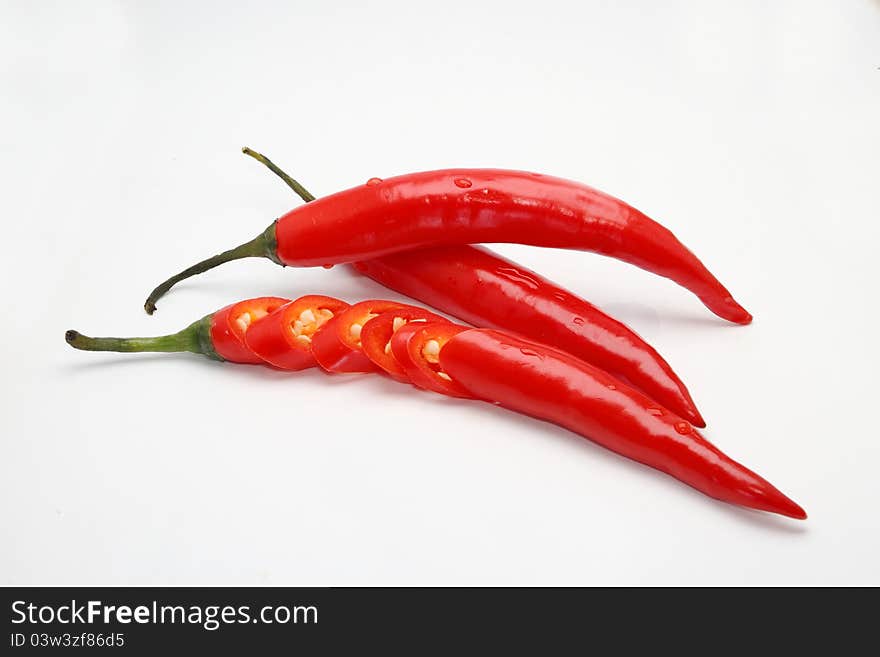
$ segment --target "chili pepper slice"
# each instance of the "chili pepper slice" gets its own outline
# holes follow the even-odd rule
[[[745,324],[752,318],[697,258],[670,231],[626,203],[580,183],[532,173],[494,169],[449,169],[404,175],[384,180],[373,178],[366,184],[312,201],[285,214],[253,240],[190,267],[157,286],[143,306],[148,313],[155,311],[155,304],[175,283],[229,261],[247,257],[266,257],[281,265],[317,266],[359,261],[417,248],[457,244],[504,242],[588,251],[620,259],[677,282],[697,295],[710,310],[729,321]]]
[[[245,346],[260,358],[274,366],[286,370],[300,370],[316,365],[316,361],[311,349],[312,338],[317,331],[337,314],[350,307],[348,303],[332,297],[317,295],[306,295],[279,307],[250,326],[245,335]]]
[[[246,346],[244,336],[250,325],[291,300],[275,297],[258,297],[233,304],[222,309],[213,315],[213,320],[211,324],[211,339],[216,351],[225,360],[240,363],[262,364],[264,361]]]
[[[245,335],[252,323],[264,317],[290,300],[276,297],[259,297],[229,305],[196,321],[180,331],[170,335],[140,338],[90,337],[73,330],[66,331],[65,338],[68,344],[77,349],[91,351],[134,352],[190,352],[204,355],[216,360],[250,364],[259,364],[265,362],[245,346]]]
[[[600,369],[560,351],[493,330],[471,329],[454,335],[439,351],[440,367],[452,380],[477,398],[563,426],[615,452],[667,473],[711,497],[730,503],[800,519],[807,518],[803,509],[764,479],[730,458],[699,434],[693,427],[636,390],[623,384]]]
[[[351,372],[375,372],[379,369],[362,351],[361,332],[364,325],[373,318],[384,312],[411,306],[388,300],[367,300],[352,305],[329,321],[314,334],[311,346],[313,355],[321,367],[330,372],[342,373]]]
[[[439,361],[439,352],[451,338],[469,328],[446,321],[444,322],[430,322],[426,324],[411,323],[400,328],[393,336],[391,342],[391,351],[409,381],[418,387],[454,397],[470,398],[474,396],[451,378],[441,367]]]
[[[394,378],[401,381],[409,381],[406,372],[396,360],[391,350],[391,341],[394,334],[409,323],[444,322],[448,320],[425,309],[414,307],[405,307],[383,313],[365,323],[361,333],[361,343],[364,354],[375,364]]]

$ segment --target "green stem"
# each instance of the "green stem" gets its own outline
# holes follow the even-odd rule
[[[312,194],[297,181],[291,177],[277,166],[267,157],[247,147],[243,147],[242,152],[260,162],[278,176],[306,203],[313,201],[316,197]]]
[[[230,261],[250,257],[265,257],[279,264],[283,265],[277,257],[276,252],[275,222],[271,226],[251,241],[202,261],[169,278],[153,290],[145,302],[144,308],[147,313],[151,315],[156,311],[156,302],[170,290],[173,286],[179,282]],[[299,183],[283,171],[268,158],[247,147],[243,147],[242,152],[262,163],[278,176],[305,202],[312,202],[316,197]]]
[[[65,341],[76,349],[90,351],[129,352],[190,352],[204,355],[219,360],[223,360],[214,350],[210,336],[210,330],[212,315],[208,315],[178,332],[170,335],[151,337],[117,338],[113,337],[101,337],[95,338],[84,335],[74,330],[68,330],[65,334]]]
[[[276,253],[275,221],[265,231],[252,240],[232,249],[204,260],[188,268],[166,280],[152,291],[145,302],[144,309],[151,316],[156,309],[156,301],[171,289],[176,283],[230,261],[250,257],[265,257],[277,263],[282,264],[278,259]]]

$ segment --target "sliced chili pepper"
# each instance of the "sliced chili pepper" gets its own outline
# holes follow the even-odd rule
[[[336,315],[350,307],[346,302],[330,297],[318,295],[307,295],[279,307],[261,319],[252,324],[245,335],[245,342],[248,349],[265,361],[281,369],[290,370],[300,370],[316,365],[316,361],[311,349],[312,338],[319,329]]]
[[[383,313],[368,321],[363,327],[361,334],[362,351],[376,365],[396,379],[403,381],[409,380],[404,370],[395,358],[391,350],[391,341],[394,334],[400,329],[410,323],[412,324],[438,321],[443,322],[448,320],[425,309],[414,307],[405,307]]]
[[[491,169],[450,169],[410,174],[384,180],[373,178],[366,184],[312,201],[287,213],[251,241],[188,268],[159,285],[145,301],[146,312],[153,313],[156,301],[177,282],[229,261],[247,257],[265,257],[285,266],[319,266],[366,260],[401,251],[441,245],[502,242],[589,251],[616,258],[671,279],[695,293],[711,311],[732,322],[749,323],[752,318],[706,268],[670,231],[620,200],[579,183],[532,173]]]
[[[239,302],[226,307],[214,314],[211,326],[211,339],[215,349],[224,360],[240,363],[259,364],[265,362],[245,345],[244,336],[251,323],[255,322],[291,300],[277,297],[260,297]]]
[[[418,387],[450,396],[466,398],[474,397],[440,368],[439,354],[444,345],[452,338],[468,328],[445,321],[424,324],[412,323],[400,328],[393,336],[391,342],[391,351],[409,381]]]
[[[312,338],[312,352],[319,365],[327,371],[340,373],[349,372],[371,372],[378,371],[378,367],[363,353],[361,339],[361,332],[364,325],[373,318],[384,312],[411,306],[388,300],[368,300],[354,304],[326,323]]]
[[[141,338],[115,338],[111,337],[91,338],[71,329],[65,333],[65,340],[74,348],[91,351],[134,352],[190,352],[204,355],[214,359],[239,363],[256,364],[265,362],[246,347],[245,336],[251,323],[264,317],[290,300],[274,297],[260,297],[232,304],[204,317],[178,332],[170,335]]]
[[[448,395],[480,398],[538,418],[552,421],[625,456],[665,472],[708,495],[727,502],[797,518],[807,518],[803,509],[758,475],[728,457],[699,434],[693,426],[600,369],[559,350],[493,330],[468,328],[445,322],[410,323],[397,331],[391,340],[392,352],[411,381],[416,385]],[[253,319],[268,315],[285,299],[263,297],[228,306],[171,335],[148,338],[91,338],[74,331],[66,331],[66,340],[74,348],[95,351],[146,352],[195,352],[220,360],[257,363],[255,354],[242,354]],[[383,302],[366,302],[372,310],[382,306]]]
[[[803,509],[764,479],[728,457],[698,433],[693,427],[636,390],[623,384],[600,369],[560,351],[493,330],[471,329],[459,333],[443,345],[439,354],[439,366],[456,383],[476,397],[565,427],[613,451],[667,473],[706,494],[726,502],[800,519],[807,518]]]
[[[459,245],[398,253],[354,264],[356,270],[389,288],[444,311],[476,326],[502,329],[562,350],[604,369],[624,382],[629,383],[696,426],[705,426],[705,422],[696,407],[687,388],[660,354],[633,331],[588,302],[531,271],[482,247]]]

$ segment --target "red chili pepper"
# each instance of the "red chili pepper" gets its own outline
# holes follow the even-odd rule
[[[277,308],[272,312],[250,326],[245,335],[245,343],[247,348],[263,360],[281,369],[290,370],[300,370],[317,365],[311,348],[311,344],[315,334],[336,315],[349,308],[349,304],[334,298],[320,295],[307,295]]]
[[[251,323],[266,316],[290,300],[276,297],[260,297],[232,304],[206,316],[174,334],[163,336],[140,338],[91,338],[73,330],[66,331],[65,340],[74,348],[91,351],[134,352],[191,352],[204,355],[214,359],[247,364],[260,364],[264,362],[245,345],[245,336]]]
[[[391,341],[395,333],[408,324],[423,324],[429,321],[447,321],[442,317],[424,309],[415,307],[405,307],[383,313],[365,323],[361,332],[361,344],[364,354],[375,364],[394,378],[403,381],[409,381],[407,374],[398,362],[391,351]]]
[[[472,398],[473,396],[440,368],[438,356],[444,345],[453,337],[468,328],[445,321],[423,324],[411,323],[398,330],[391,339],[392,354],[410,382],[420,388],[455,397]]]
[[[313,355],[321,367],[330,372],[371,372],[378,371],[377,367],[364,353],[361,347],[361,332],[364,324],[380,314],[390,310],[400,309],[408,306],[397,302],[385,300],[368,300],[354,304],[330,320],[313,337],[311,346]]]
[[[803,509],[762,478],[727,456],[704,438],[690,425],[637,391],[623,384],[603,371],[563,352],[492,330],[471,329],[459,333],[446,342],[439,351],[439,367],[457,384],[477,398],[499,404],[507,408],[561,425],[613,451],[667,473],[706,494],[726,502],[800,519],[807,518]]]
[[[246,332],[251,324],[271,313],[279,307],[289,302],[289,299],[273,297],[260,297],[239,302],[226,307],[213,314],[210,331],[211,341],[217,354],[224,360],[240,363],[262,364],[264,361],[245,345],[244,337]]]
[[[482,247],[461,245],[403,252],[353,264],[355,269],[383,285],[477,326],[502,329],[562,350],[597,366],[635,387],[700,428],[705,424],[686,387],[663,358],[637,334],[593,305],[535,273]]]
[[[410,174],[384,180],[373,178],[366,184],[316,200],[284,215],[253,240],[186,269],[158,286],[145,301],[146,312],[153,313],[156,301],[177,282],[228,261],[248,257],[266,257],[282,265],[315,266],[361,261],[407,250],[440,245],[504,242],[591,251],[623,260],[673,280],[695,293],[715,314],[737,323],[750,323],[751,317],[699,260],[665,228],[622,201],[579,183],[531,173],[490,169],[451,169]]]
[[[493,330],[468,328],[445,322],[409,323],[392,336],[391,350],[407,377],[416,385],[448,395],[478,398],[564,426],[614,451],[665,472],[703,492],[724,501],[797,518],[806,518],[804,510],[765,480],[720,452],[689,424],[639,392],[600,369],[559,350]],[[266,296],[233,304],[205,317],[173,335],[150,338],[91,338],[69,330],[64,337],[71,346],[83,350],[135,352],[154,351],[168,352],[189,351],[221,360],[259,363],[258,356],[247,351],[248,334],[262,323],[283,335],[291,332],[288,325],[276,322],[272,314],[287,300]],[[363,313],[395,302],[366,301],[352,318],[363,317]],[[312,333],[317,338],[331,325],[332,319]],[[313,307],[325,307],[322,296]],[[287,306],[276,315],[285,317]]]

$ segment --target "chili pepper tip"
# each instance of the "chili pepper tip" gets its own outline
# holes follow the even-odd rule
[[[750,506],[757,509],[767,511],[795,519],[800,520],[806,520],[808,516],[805,510],[793,500],[765,481],[763,487],[752,491],[754,495],[752,504],[747,503],[743,506]]]
[[[733,323],[741,325],[747,325],[753,322],[753,316],[742,306],[731,297],[728,297],[724,300],[722,308],[714,309],[719,316]]]
[[[65,339],[68,344],[72,344],[80,335],[77,331],[73,330],[67,330],[65,333]]]
[[[785,502],[780,506],[780,510],[776,512],[791,518],[801,520],[806,520],[809,516],[802,507],[792,500],[786,498]]]
[[[705,428],[706,424],[705,420],[696,408],[688,409],[690,411],[688,419],[692,425],[698,428]]]

